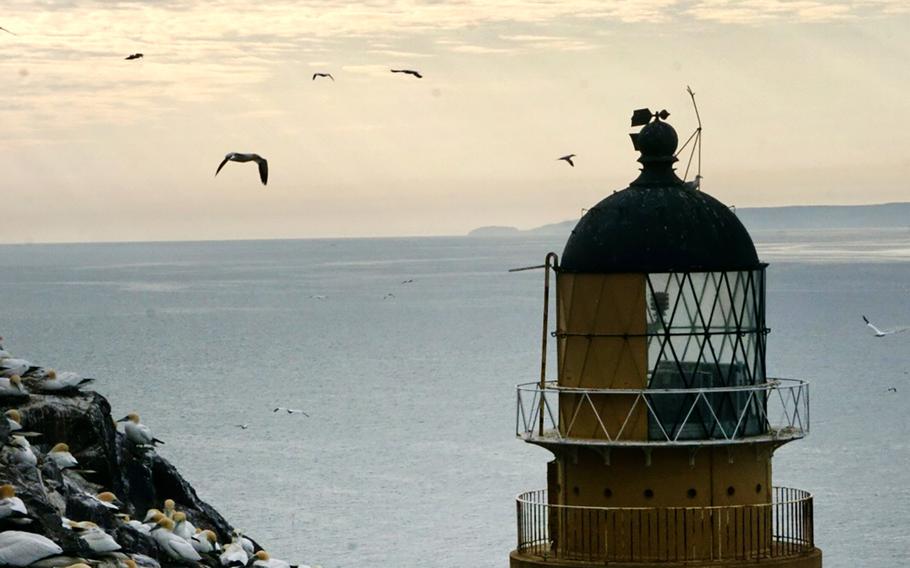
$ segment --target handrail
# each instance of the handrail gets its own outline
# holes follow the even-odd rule
[[[549,504],[546,490],[527,492],[517,497],[518,553],[537,557],[600,562],[686,562],[690,561],[749,560],[798,556],[814,550],[813,502],[811,493],[797,489],[774,487],[772,502],[749,505],[689,507],[592,507]]]
[[[762,384],[705,388],[603,389],[563,387],[550,380],[541,389],[538,383],[526,383],[517,386],[516,435],[529,442],[545,445],[560,444],[617,445],[700,445],[734,443],[752,443],[764,440],[782,442],[804,437],[809,431],[809,383],[794,379],[772,379]]]

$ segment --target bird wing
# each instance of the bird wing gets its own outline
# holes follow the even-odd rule
[[[215,175],[216,177],[225,164],[229,161],[229,157],[225,157],[223,161],[221,162],[216,171]]]
[[[267,185],[268,177],[268,163],[266,159],[256,157],[259,159],[256,159],[258,166],[260,178],[263,185]]]
[[[15,36],[16,34],[2,27],[0,27],[0,30],[4,31],[10,34]]]
[[[567,163],[568,162],[570,166],[574,167],[574,163],[571,157],[567,158],[566,159]]]
[[[416,77],[417,78],[422,78],[422,76],[419,72],[415,71],[408,71],[408,74],[410,74]]]
[[[329,73],[325,75],[329,78],[334,82],[335,81],[333,75]]]
[[[317,78],[318,74],[314,73],[311,80],[315,80]]]
[[[904,326],[896,327],[887,329],[882,331],[882,333],[888,335],[900,333],[910,330],[910,327]]]

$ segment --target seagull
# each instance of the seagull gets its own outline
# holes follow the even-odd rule
[[[0,27],[0,30],[4,31],[12,35],[16,36],[17,34],[14,33],[2,27]]]
[[[401,73],[411,75],[419,79],[423,77],[419,72],[415,70],[405,69],[391,69],[390,71],[393,73]]]
[[[885,337],[885,336],[904,332],[910,330],[910,327],[899,327],[882,330],[878,328],[873,324],[870,321],[864,314],[863,319],[868,327],[873,331],[876,337]]]
[[[314,73],[312,76],[312,80],[314,80],[318,77],[328,78],[332,80],[334,83],[334,77],[329,73]]]
[[[217,168],[215,175],[217,175],[228,161],[231,161],[243,163],[247,162],[254,161],[258,164],[260,178],[263,185],[267,185],[268,175],[268,163],[266,159],[254,153],[243,153],[231,152],[226,155],[224,159]]]
[[[566,161],[570,166],[574,167],[574,163],[572,159],[577,155],[574,154],[570,154],[561,157],[556,160],[561,160]]]
[[[280,407],[278,407],[273,410],[273,413],[281,411],[285,411],[288,414],[302,414],[307,417],[310,415],[302,410]]]
[[[701,179],[704,177],[699,174],[691,181],[685,181],[684,184],[685,189],[693,191],[699,190],[700,186]]]
[[[2,531],[0,535],[0,565],[19,567],[24,567],[44,558],[63,553],[62,548],[46,537],[33,533],[18,531]]]
[[[144,53],[135,53],[129,55],[124,59],[127,60],[134,60],[139,59],[144,57]]]
[[[152,435],[151,430],[140,422],[140,416],[136,413],[131,413],[116,422],[125,422],[124,431],[128,440],[137,446],[149,446],[153,447],[157,444],[163,444],[164,442],[156,438]]]

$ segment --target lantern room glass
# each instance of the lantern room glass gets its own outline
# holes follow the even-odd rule
[[[735,387],[762,385],[765,381],[765,266],[757,269],[738,271],[650,273],[646,277],[648,363],[648,389],[692,389],[692,393],[653,394],[648,397],[657,418],[649,423],[649,438],[660,439],[666,434],[681,440],[720,438],[733,432],[740,436],[760,435],[767,432],[764,394],[751,389],[739,390]]]

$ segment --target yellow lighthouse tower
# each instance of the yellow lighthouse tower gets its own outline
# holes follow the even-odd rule
[[[813,545],[813,497],[806,491],[772,485],[772,455],[778,446],[805,436],[809,430],[809,388],[805,381],[769,377],[766,373],[765,269],[746,230],[729,207],[679,179],[673,169],[678,136],[662,114],[652,115],[633,141],[640,152],[641,174],[628,188],[614,193],[587,211],[572,232],[561,257],[547,255],[541,380],[517,387],[517,436],[552,452],[554,459],[548,464],[546,489],[524,493],[517,498],[518,543],[510,558],[510,568],[611,566],[627,568],[666,567],[756,567],[821,568],[822,552]],[[555,337],[557,348],[557,380],[546,380],[546,338]],[[555,330],[548,327],[549,271],[556,274]]]

